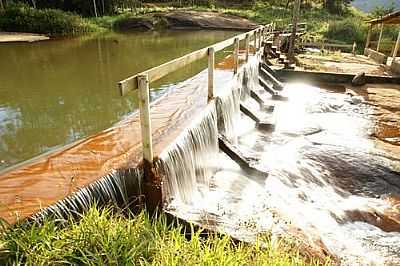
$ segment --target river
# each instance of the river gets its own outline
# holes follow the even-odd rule
[[[101,35],[59,39],[34,43],[18,43],[0,44],[0,170],[93,134],[109,127],[137,108],[136,94],[132,93],[124,98],[120,96],[117,86],[117,82],[129,76],[172,59],[235,35],[234,31],[165,31],[157,32],[107,33]],[[153,85],[152,99],[163,93],[163,86],[183,80],[199,71],[206,66],[203,60]]]

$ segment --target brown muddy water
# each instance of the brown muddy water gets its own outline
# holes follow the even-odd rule
[[[235,35],[234,31],[167,31],[162,32],[110,33],[104,35],[54,40],[36,43],[0,44],[0,170],[38,155],[91,135],[109,127],[137,108],[136,94],[132,94],[128,97],[120,97],[116,83],[129,76],[224,39]],[[155,98],[164,92],[163,85],[173,84],[197,73],[204,67],[204,62],[200,62],[184,69],[153,85],[156,89],[151,96]]]
[[[328,255],[341,265],[400,265],[400,210],[399,206],[400,188],[400,162],[396,150],[387,146],[383,150],[376,135],[380,105],[368,102],[368,97],[360,98],[348,94],[346,86],[332,87],[316,87],[304,84],[287,84],[283,92],[288,98],[287,102],[274,100],[255,82],[248,85],[261,94],[267,103],[276,105],[273,115],[265,112],[253,100],[234,93],[228,94],[222,102],[225,112],[221,114],[210,108],[202,118],[193,122],[191,129],[181,135],[170,148],[161,155],[161,161],[157,166],[165,177],[164,189],[167,193],[165,210],[184,219],[192,221],[211,229],[222,231],[242,240],[253,241],[259,237],[272,235],[273,239],[288,237],[301,247],[302,252],[321,257]],[[244,171],[224,154],[218,152],[217,135],[220,119],[224,120],[224,134],[251,160],[254,167],[265,171],[265,175],[253,175]],[[276,129],[271,132],[259,131],[249,118],[236,112],[240,98],[260,116],[276,122]],[[251,69],[246,71],[249,78],[257,73]],[[391,132],[390,137],[394,134],[398,138],[400,134]],[[232,84],[232,88],[241,88],[236,84]],[[247,83],[238,78],[239,84]]]

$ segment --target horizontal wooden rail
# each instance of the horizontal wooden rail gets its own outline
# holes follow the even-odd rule
[[[144,75],[148,75],[149,83],[156,81],[173,72],[208,55],[209,48],[213,48],[215,53],[216,52],[220,51],[234,44],[236,38],[240,41],[245,39],[247,35],[252,35],[265,28],[265,26],[261,26],[261,27],[245,33],[238,35],[226,40],[207,47],[196,51],[158,66],[142,72],[121,81],[118,84],[119,89],[122,96],[126,94],[131,91],[138,89],[138,77]]]
[[[321,47],[329,47],[346,48],[353,48],[353,45],[351,44],[342,44],[326,43],[308,42],[304,42],[299,44],[303,46]]]

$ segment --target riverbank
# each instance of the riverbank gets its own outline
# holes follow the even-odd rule
[[[50,39],[49,37],[44,35],[38,34],[27,33],[15,32],[0,32],[0,43],[17,42],[33,42],[46,40]]]
[[[108,31],[113,30],[117,31],[136,30],[185,29],[222,29],[247,30],[252,29],[258,24],[266,24],[274,21],[279,29],[285,29],[291,22],[292,9],[265,3],[259,3],[251,7],[228,7],[210,8],[197,6],[181,8],[164,6],[160,7],[152,5],[134,9],[129,12],[125,10],[120,14],[109,16],[83,18],[77,15],[59,10],[49,9],[36,9],[26,6],[15,6],[6,10],[0,18],[0,30],[7,31],[30,32],[53,35],[63,35],[80,34],[89,32]],[[315,6],[302,10],[301,21],[307,23],[307,34],[316,41],[327,40],[343,43],[351,43],[355,42],[362,48],[367,32],[367,25],[363,25],[368,16],[355,8],[348,8],[347,12],[341,15],[335,15],[328,13],[322,6]],[[379,33],[373,32],[374,37]]]

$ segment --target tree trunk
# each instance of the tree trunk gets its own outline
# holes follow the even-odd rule
[[[294,53],[295,43],[297,32],[297,24],[299,19],[300,7],[300,0],[295,0],[293,11],[292,33],[290,39],[288,55],[288,59],[292,62],[294,61]]]
[[[4,7],[3,0],[0,0],[0,11],[3,11],[4,9]]]
[[[97,8],[96,4],[96,0],[93,0],[93,5],[95,17],[98,17]]]

